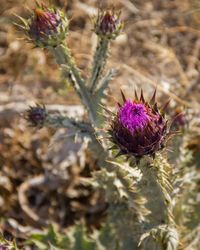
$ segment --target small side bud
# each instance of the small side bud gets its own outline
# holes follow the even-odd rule
[[[34,11],[32,17],[27,20],[23,19],[24,18],[19,17],[20,19],[23,23],[23,27],[22,27],[26,34],[28,38],[29,39],[34,42],[36,46],[41,47],[46,47],[50,46],[54,47],[60,45],[65,39],[67,35],[68,31],[68,26],[69,22],[62,11],[59,10],[54,8],[47,8],[46,6],[42,5],[38,5],[38,6]]]
[[[113,10],[102,10],[104,11],[99,11],[99,12],[94,24],[94,30],[97,35],[104,38],[111,39],[115,39],[120,33],[123,27],[123,25],[121,21],[120,20],[120,15],[119,11],[118,13]]]
[[[172,127],[172,128],[176,130],[181,130],[185,128],[187,126],[188,122],[186,116],[186,115],[181,109],[177,108],[177,110],[176,108],[173,116]]]
[[[30,123],[31,126],[36,127],[43,127],[43,126],[47,120],[48,113],[44,105],[41,105],[37,104],[37,105],[33,107],[34,106],[30,106],[30,107],[26,112],[26,117],[25,115],[26,120]]]

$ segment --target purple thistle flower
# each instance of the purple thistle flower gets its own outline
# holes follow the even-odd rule
[[[170,134],[168,131],[167,121],[162,111],[157,108],[157,104],[155,102],[156,91],[155,91],[151,100],[148,104],[144,99],[142,91],[141,92],[141,96],[139,100],[136,92],[135,96],[135,100],[131,101],[126,99],[122,92],[123,101],[123,105],[119,104],[119,108],[117,114],[114,115],[111,121],[109,132],[111,135],[111,140],[117,147],[120,151],[119,154],[125,154],[132,155],[138,158],[140,158],[145,155],[150,155],[154,156],[155,152],[163,148],[166,141]]]
[[[133,132],[137,130],[138,129],[143,129],[144,127],[150,119],[150,118],[144,105],[145,104],[131,102],[130,100],[129,100],[124,103],[124,104],[119,110],[119,119],[122,124],[128,129]]]
[[[115,39],[119,34],[123,26],[122,22],[121,22],[119,17],[121,13],[117,13],[113,10],[104,10],[106,11],[101,11],[99,12],[95,22],[95,30],[96,34],[102,37],[109,39]]]
[[[37,127],[42,127],[46,121],[47,119],[48,114],[46,109],[44,105],[39,105],[38,103],[35,107],[31,107],[30,105],[30,107],[26,112],[26,119],[32,126]]]

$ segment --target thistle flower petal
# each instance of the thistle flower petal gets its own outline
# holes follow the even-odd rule
[[[170,133],[167,131],[169,130],[167,121],[164,116],[158,108],[155,102],[156,91],[153,95],[150,102],[146,102],[144,98],[143,91],[141,91],[141,95],[139,100],[136,92],[135,95],[135,100],[127,100],[122,91],[123,104],[118,105],[118,111],[114,116],[110,124],[110,129],[109,129],[113,143],[117,145],[120,152],[124,154],[131,155],[140,158],[145,155],[149,155],[154,156],[157,151],[163,148],[166,140]]]

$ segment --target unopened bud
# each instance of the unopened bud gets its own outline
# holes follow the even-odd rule
[[[42,127],[45,123],[47,119],[48,114],[46,109],[44,105],[40,105],[38,104],[34,107],[30,106],[30,107],[26,112],[26,119],[30,124],[31,126],[38,127]]]
[[[55,8],[47,8],[46,6],[42,5],[40,6],[39,6],[35,9],[31,18],[27,20],[20,18],[23,22],[24,25],[23,28],[25,30],[27,37],[31,40],[39,47],[46,47],[50,46],[54,47],[60,45],[65,39],[68,32],[68,25],[69,23],[63,12]]]
[[[118,36],[122,29],[123,25],[121,21],[120,20],[120,13],[117,13],[113,10],[108,10],[104,11],[100,11],[95,21],[95,28],[94,26],[95,33],[101,37],[104,37],[108,39],[114,39]]]

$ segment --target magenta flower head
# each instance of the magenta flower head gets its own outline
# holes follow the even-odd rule
[[[37,8],[35,9],[31,18],[27,20],[20,18],[23,22],[24,26],[22,27],[25,31],[26,34],[28,38],[34,42],[38,47],[46,47],[50,46],[54,47],[57,46],[63,42],[68,32],[68,25],[69,23],[63,12],[55,8],[47,8],[46,6],[37,4]]]
[[[111,140],[114,144],[120,150],[118,155],[122,154],[126,154],[130,156],[135,156],[136,158],[140,158],[146,155],[154,156],[157,151],[163,148],[166,140],[169,135],[167,121],[165,118],[164,112],[158,109],[155,100],[156,90],[151,100],[148,104],[144,99],[142,91],[141,92],[141,97],[139,98],[137,97],[137,93],[135,93],[135,100],[127,100],[122,92],[123,101],[123,105],[119,104],[118,112],[112,116],[109,132],[111,136]]]
[[[123,27],[123,25],[121,21],[120,20],[120,13],[116,13],[113,8],[113,10],[107,10],[99,11],[98,15],[95,21],[94,28],[95,33],[99,36],[105,38],[110,39],[114,39],[118,36],[121,31]]]
[[[48,113],[44,105],[41,105],[37,104],[37,105],[33,107],[34,106],[30,106],[28,110],[26,112],[26,117],[25,115],[26,120],[30,123],[31,126],[38,127],[42,127],[45,123],[47,121]]]

